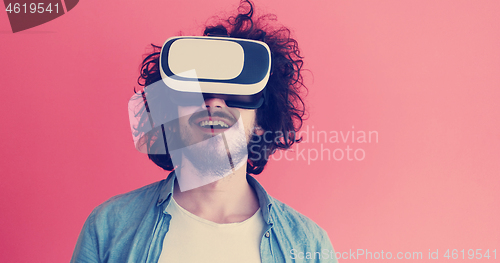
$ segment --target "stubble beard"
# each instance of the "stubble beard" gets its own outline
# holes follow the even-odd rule
[[[213,136],[209,134],[204,135],[204,140],[191,146],[190,140],[193,136],[190,129],[185,129],[185,132],[180,134],[185,145],[190,145],[190,146],[183,148],[182,152],[184,155],[200,173],[201,175],[223,177],[231,173],[233,169],[238,169],[241,165],[245,164],[248,158],[248,144],[243,127],[238,126],[243,124],[240,122],[236,122],[232,128],[223,133]],[[227,143],[227,147],[224,141],[224,137]]]

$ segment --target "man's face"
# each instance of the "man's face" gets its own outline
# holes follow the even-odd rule
[[[186,146],[183,150],[183,154],[199,171],[209,171],[213,174],[222,176],[228,173],[221,168],[222,164],[228,162],[228,157],[235,167],[237,164],[246,163],[248,153],[247,146],[254,130],[256,122],[256,110],[252,110],[227,107],[224,100],[217,98],[210,98],[205,100],[205,105],[184,107],[185,106],[178,106],[179,117],[179,132],[182,142]]]

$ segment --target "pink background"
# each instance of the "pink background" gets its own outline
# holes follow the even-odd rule
[[[500,164],[500,105],[500,1],[255,1],[258,9],[277,14],[279,22],[291,28],[306,58],[306,82],[310,91],[307,101],[310,107],[310,117],[304,124],[315,131],[365,131],[378,131],[378,143],[323,143],[325,149],[363,149],[366,157],[360,161],[315,160],[272,161],[263,174],[256,177],[271,194],[311,218],[327,231],[336,250],[340,252],[363,249],[373,252],[422,252],[425,260],[429,251],[439,250],[439,261],[449,261],[442,256],[447,249],[470,249],[494,250],[500,255]],[[167,175],[134,148],[128,120],[127,103],[136,84],[141,57],[150,43],[158,44],[181,31],[186,35],[201,33],[202,25],[211,15],[235,11],[238,0],[200,1],[94,1],[81,2],[67,14],[52,22],[12,35],[5,10],[0,12],[1,113],[0,204],[0,262],[68,262],[83,223],[93,208],[109,198],[161,179]],[[299,146],[306,151],[321,148],[321,143],[310,141]],[[361,258],[356,262],[374,261]],[[450,262],[471,262],[459,259]]]

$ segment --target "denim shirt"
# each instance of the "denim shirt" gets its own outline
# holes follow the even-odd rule
[[[165,212],[173,194],[175,174],[173,171],[168,178],[122,195],[115,196],[94,209],[87,219],[80,234],[71,261],[80,263],[89,262],[115,263],[134,262],[157,263],[161,253],[165,236],[168,232],[171,215]],[[247,174],[247,180],[257,194],[263,217],[266,223],[260,246],[261,259],[263,263],[274,262],[337,262],[332,246],[326,232],[309,219],[283,203],[269,196],[261,185],[252,177]]]

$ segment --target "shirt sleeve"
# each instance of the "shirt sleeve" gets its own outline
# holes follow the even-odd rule
[[[320,262],[323,263],[327,263],[325,262],[332,263],[338,263],[338,261],[336,257],[335,252],[332,245],[327,233],[322,228],[322,238],[320,246],[321,250],[321,254],[322,256]]]
[[[78,238],[76,246],[72,256],[71,263],[100,263],[98,252],[98,248],[96,240],[97,239],[95,230],[94,211],[87,219]]]

